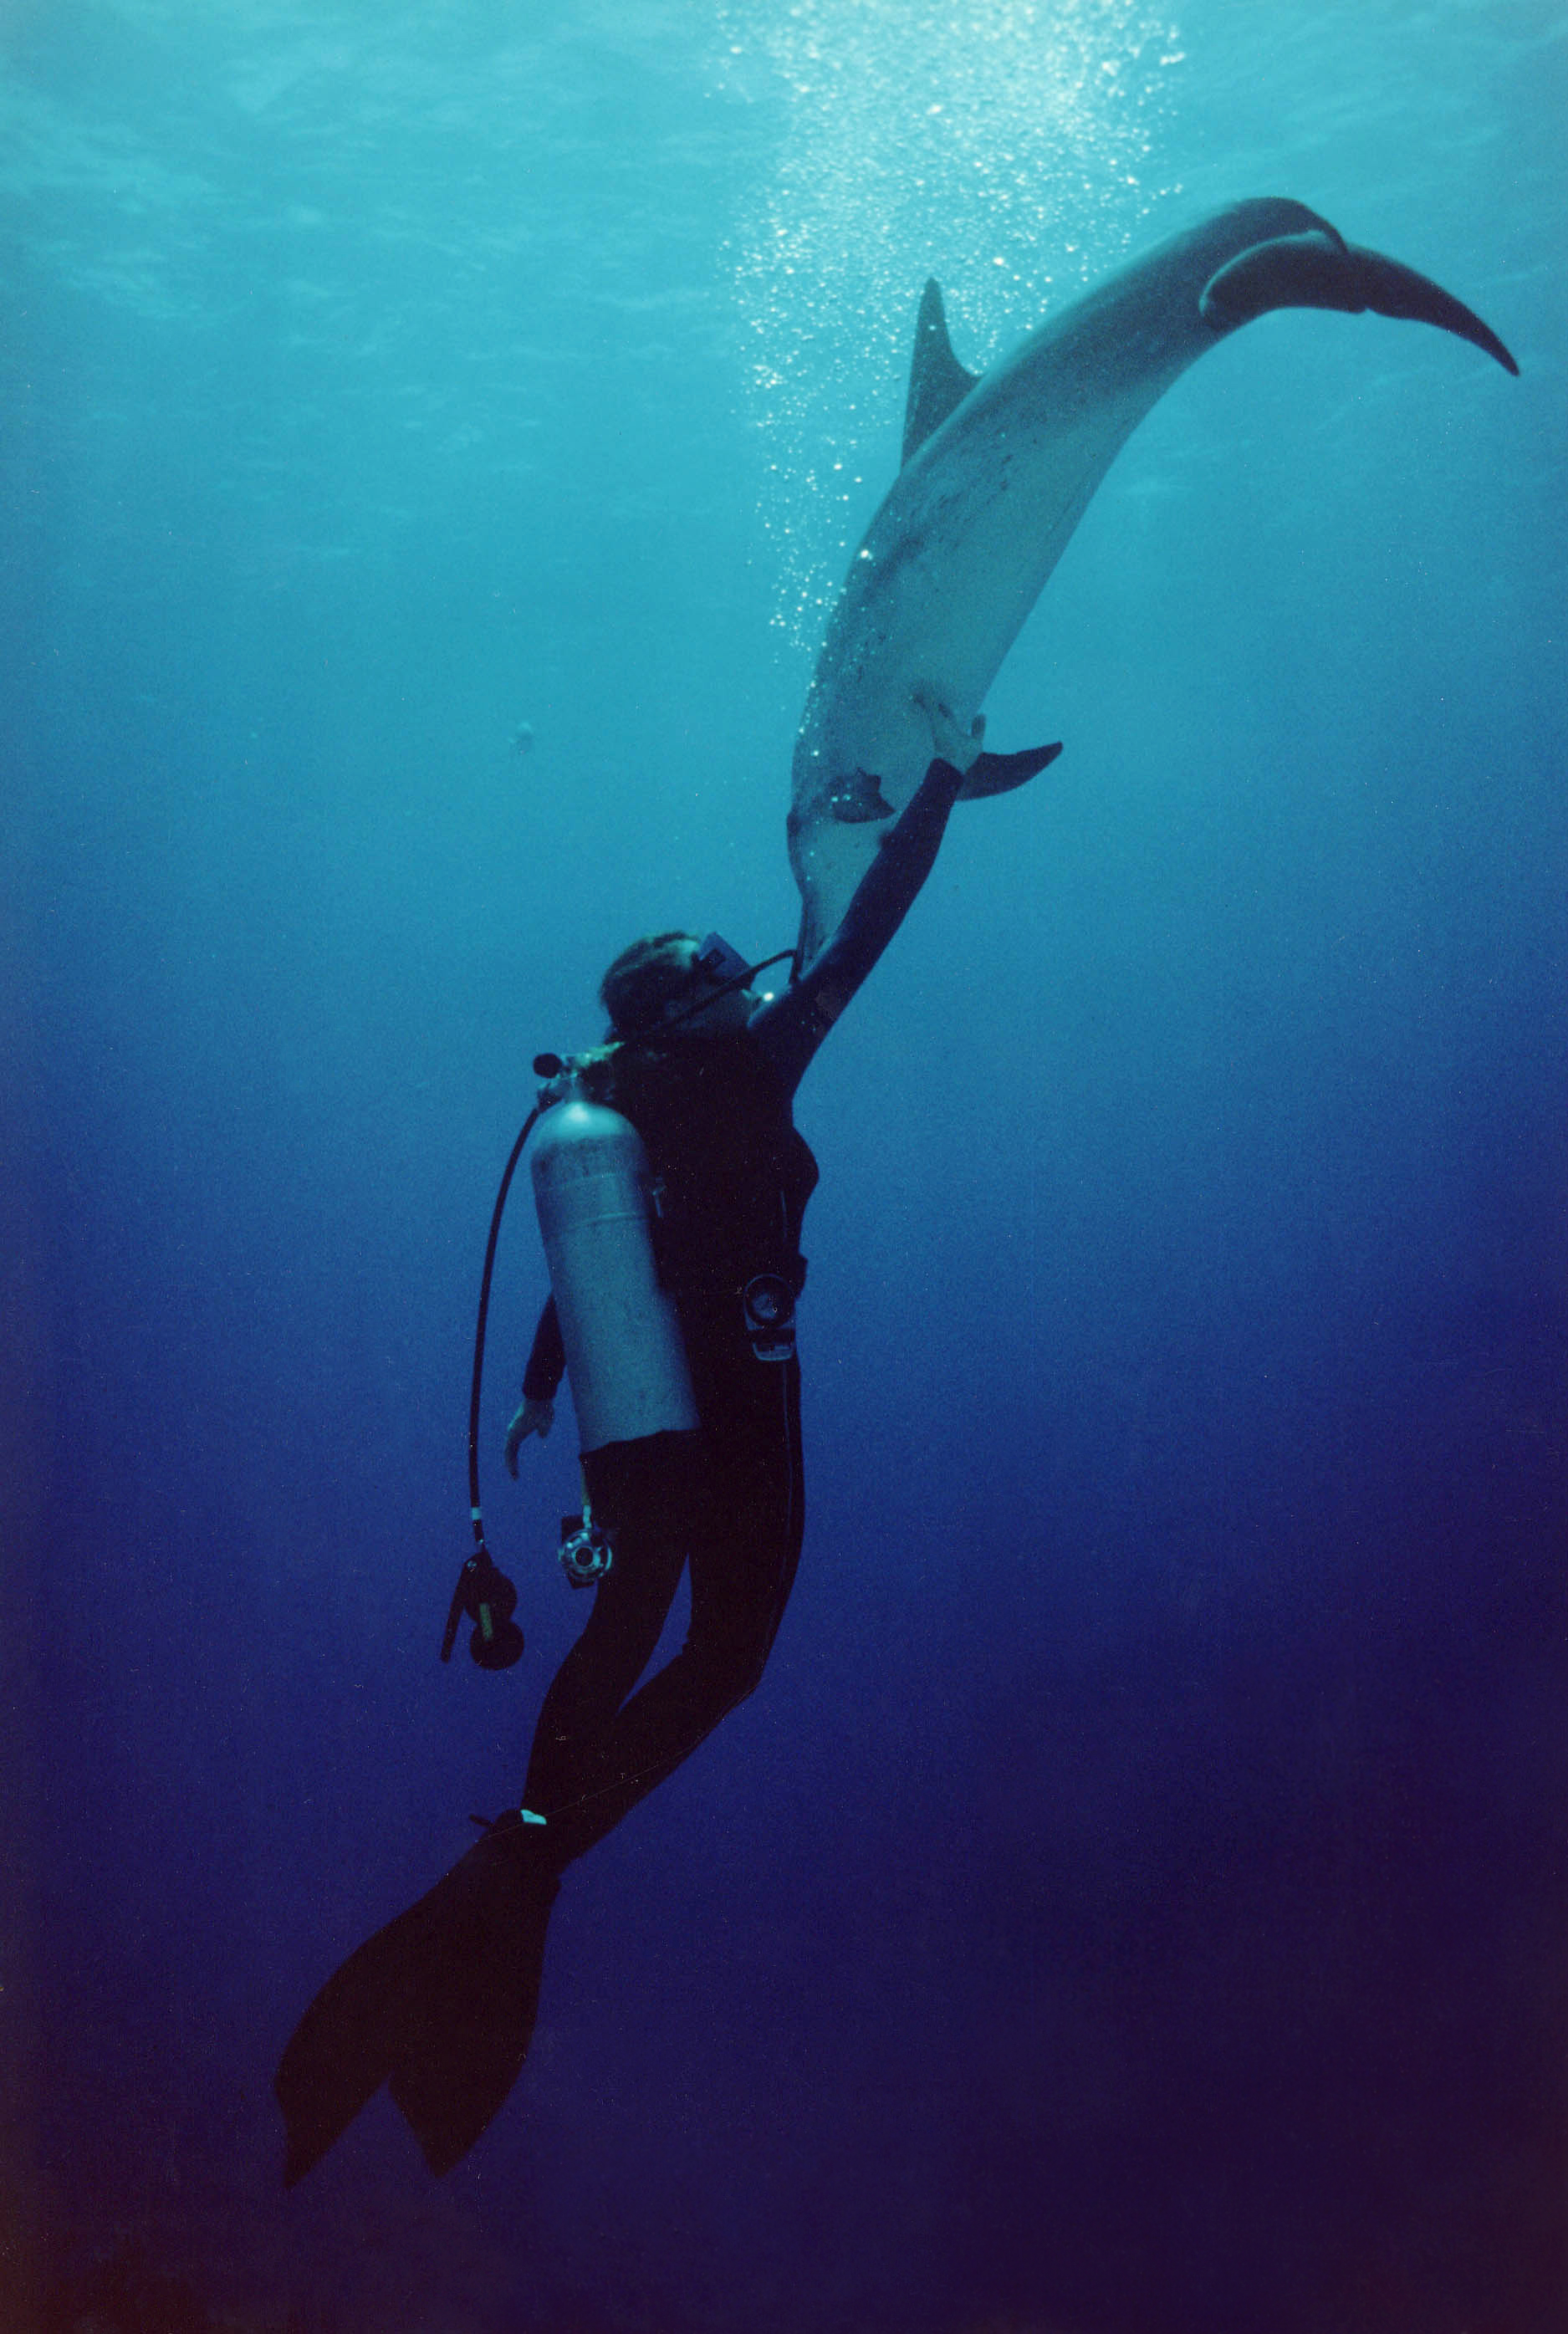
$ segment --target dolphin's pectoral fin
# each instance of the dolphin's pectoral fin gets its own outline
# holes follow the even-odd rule
[[[957,798],[962,802],[981,799],[1015,790],[1055,760],[1063,751],[1061,741],[1008,755],[982,752],[971,766]]]
[[[919,312],[907,399],[901,458],[905,464],[973,389],[980,376],[969,372],[954,356],[947,328],[941,292],[934,278],[926,284]]]
[[[880,777],[858,767],[851,774],[835,780],[824,798],[823,806],[833,820],[843,825],[861,825],[894,817],[896,809],[882,797]]]
[[[1321,229],[1274,239],[1251,246],[1217,271],[1205,287],[1198,303],[1200,317],[1217,332],[1225,333],[1266,313],[1286,307],[1316,307],[1356,314],[1369,310],[1394,318],[1426,322],[1473,342],[1516,376],[1519,367],[1505,346],[1474,312],[1434,282],[1404,265],[1368,249],[1346,245],[1331,230]]]

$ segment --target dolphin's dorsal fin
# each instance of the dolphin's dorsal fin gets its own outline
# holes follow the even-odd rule
[[[962,366],[953,353],[948,332],[941,293],[935,278],[926,284],[918,315],[906,409],[901,460],[905,464],[965,398],[979,378]]]

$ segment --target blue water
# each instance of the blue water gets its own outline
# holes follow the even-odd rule
[[[0,23],[6,1594],[5,2329],[268,2329],[268,2334],[1550,2334],[1563,2321],[1564,15],[1548,0],[12,0]],[[542,1687],[582,1616],[553,1562],[553,1521],[576,1502],[569,1417],[514,1490],[498,1464],[543,1271],[524,1195],[501,1246],[486,1407],[486,1500],[495,1552],[524,1585],[523,1666],[502,1677],[435,1653],[466,1537],[467,1358],[487,1211],[539,1050],[594,1036],[606,959],[640,930],[715,925],[758,957],[786,943],[788,755],[825,603],[898,458],[902,362],[922,282],[942,275],[959,355],[987,362],[1059,303],[1159,234],[1241,194],[1290,194],[1454,288],[1511,343],[1513,382],[1477,351],[1371,318],[1275,316],[1186,378],[1139,432],[1096,499],[990,704],[1002,747],[1061,736],[1053,772],[1018,796],[958,811],[926,895],[804,1087],[799,1116],[823,1164],[804,1311],[810,1524],[794,1603],[763,1689],[571,1878],[523,2083],[449,2180],[434,2185],[384,2098],[287,2197],[279,2189],[276,2052],[315,1985],[518,1787]]]

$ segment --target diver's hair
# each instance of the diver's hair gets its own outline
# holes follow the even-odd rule
[[[599,998],[610,1018],[611,1036],[621,1037],[632,1037],[658,1021],[667,1006],[688,997],[692,986],[692,965],[688,950],[697,945],[697,936],[679,930],[641,938],[620,953],[609,968],[600,986]]]

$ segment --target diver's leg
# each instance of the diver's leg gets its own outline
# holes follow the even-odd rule
[[[355,1952],[319,1992],[285,2049],[274,2086],[289,2132],[285,2180],[292,2185],[315,2164],[386,2080],[436,2174],[449,2170],[485,2130],[516,2078],[532,2036],[550,1911],[558,1889],[560,1857],[552,1828],[525,1823],[515,1808],[496,1820],[435,1887]],[[685,1563],[684,1525],[660,1488],[661,1470],[645,1451],[627,1467],[607,1453],[599,1475],[612,1504],[622,1495],[629,1522],[620,1534],[615,1568],[597,1590],[588,1625],[548,1693],[535,1739],[525,1805],[550,1807],[558,1786],[570,1798],[583,1767],[655,1650]]]
[[[536,2015],[547,1928],[564,1857],[553,1825],[534,1825],[515,1809],[503,1816],[442,1885],[446,1901],[437,1946],[426,1953],[405,2041],[391,2072],[390,2089],[438,2175],[459,2161],[497,2113],[524,2064]],[[524,1796],[526,1814],[553,1808],[558,1792],[571,1798],[607,1728],[653,1654],[678,1585],[686,1551],[685,1523],[668,1493],[669,1453],[657,1446],[620,1446],[594,1456],[586,1471],[596,1514],[626,1515],[611,1573],[598,1586],[587,1625],[549,1690],[535,1734]]]
[[[438,2175],[455,2165],[490,2123],[520,2072],[533,2030],[549,1917],[563,1865],[592,1845],[684,1757],[759,1680],[794,1576],[803,1522],[798,1374],[794,1365],[752,1365],[729,1378],[713,1436],[669,1435],[591,1455],[585,1472],[593,1509],[616,1535],[615,1566],[598,1589],[587,1629],[547,1696],[530,1766],[526,1807],[548,1818],[538,1828],[510,1810],[425,1902],[442,1917],[429,1927],[409,2040],[392,2069],[390,2088]],[[693,1572],[693,1621],[683,1652],[618,1712],[615,1708],[652,1655],[690,1549]]]
[[[614,1558],[610,1573],[597,1585],[587,1625],[548,1689],[534,1734],[523,1798],[525,1808],[545,1814],[576,1797],[586,1771],[595,1767],[605,1733],[653,1656],[678,1589],[688,1551],[690,1470],[688,1436],[659,1436],[641,1445],[615,1445],[589,1456],[585,1468],[594,1517],[613,1531]]]
[[[572,1792],[527,1803],[547,1814],[555,1857],[564,1864],[583,1854],[691,1753],[727,1712],[756,1686],[774,1639],[798,1564],[804,1521],[797,1365],[757,1364],[747,1355],[727,1375],[722,1404],[704,1407],[714,1422],[701,1438],[701,1477],[692,1489],[689,1533],[692,1596],[691,1625],[682,1651],[632,1696],[607,1728],[575,1777]]]
[[[457,2162],[493,2118],[520,2072],[531,2040],[541,1984],[546,1931],[564,1857],[553,1826],[528,1819],[573,1792],[604,1731],[652,1656],[678,1586],[687,1551],[684,1521],[669,1483],[682,1479],[678,1456],[691,1436],[665,1436],[592,1454],[584,1471],[594,1511],[608,1524],[622,1519],[613,1568],[597,1588],[587,1625],[549,1690],[535,1732],[522,1812],[509,1810],[467,1861],[486,1856],[519,1875],[513,1886],[470,1896],[470,1914],[459,1935],[449,1933],[447,1958],[421,1992],[421,2028],[392,2073],[390,2088],[438,2175]]]
[[[691,1638],[720,1646],[720,1660],[741,1678],[746,1694],[755,1687],[777,1635],[797,1572],[804,1529],[804,1483],[801,1423],[801,1382],[798,1363],[753,1365],[740,1384],[720,1462],[704,1485],[707,1506],[701,1548],[693,1552]]]

